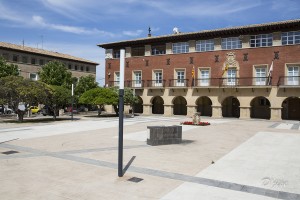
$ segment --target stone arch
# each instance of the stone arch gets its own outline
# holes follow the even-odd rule
[[[200,112],[201,114],[201,116],[212,116],[212,102],[210,98],[206,96],[201,96],[203,97],[199,97],[196,101],[197,108],[197,112]]]
[[[153,96],[152,103],[152,114],[164,114],[164,102],[163,98],[159,96],[155,96],[154,98]]]
[[[138,100],[138,102],[134,104],[133,109],[135,114],[136,113],[141,113],[142,115],[143,111],[143,99],[139,96],[137,96]]]
[[[300,120],[300,98],[296,97],[287,97],[282,103],[282,109],[281,114],[282,114],[281,118],[285,120]]]
[[[228,96],[230,97],[225,98],[222,103],[222,116],[225,117],[232,117],[239,118],[240,116],[240,104],[239,100],[236,97],[232,96]]]
[[[181,96],[178,96],[173,99],[173,114],[176,115],[187,115],[187,102],[185,98]]]
[[[253,98],[251,102],[250,103],[251,108],[250,111],[250,117],[253,118],[266,119],[270,119],[271,115],[271,111],[270,109],[271,105],[269,100],[266,98],[262,96],[257,97]]]

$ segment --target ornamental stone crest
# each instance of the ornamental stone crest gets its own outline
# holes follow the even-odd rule
[[[227,53],[225,64],[226,63],[228,65],[230,66],[228,67],[236,67],[237,63],[236,58],[236,56],[234,52],[231,52]]]

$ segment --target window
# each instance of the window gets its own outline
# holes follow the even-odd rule
[[[214,50],[214,40],[212,39],[208,40],[204,40],[196,41],[196,51],[202,52],[206,51],[210,51]]]
[[[261,67],[256,67],[255,70],[255,85],[266,85],[266,80],[267,72],[266,67],[260,66]]]
[[[20,56],[16,55],[13,55],[13,62],[18,62],[18,57]]]
[[[115,77],[114,81],[115,79],[114,86],[119,86],[120,82],[120,73],[119,72],[115,72]]]
[[[44,60],[42,59],[39,60],[39,65],[42,66],[44,65]]]
[[[225,85],[236,85],[236,69],[228,69],[227,74],[227,84]]]
[[[185,72],[180,70],[181,71],[176,71],[177,78],[176,81],[176,86],[184,86],[185,82],[184,78],[185,80]]]
[[[222,38],[222,41],[221,46],[222,44],[222,49],[235,49],[240,48],[242,47],[242,43],[240,39],[237,37],[232,37],[228,38]]]
[[[81,71],[84,71],[84,67],[82,65],[80,68]]]
[[[287,73],[287,85],[299,85],[299,66],[288,66]]]
[[[137,87],[142,87],[142,75],[140,71],[136,72],[134,72],[134,80],[133,84],[135,84],[132,86]]]
[[[26,56],[22,56],[22,63],[28,63],[28,57]]]
[[[74,68],[76,71],[78,68],[76,64]]]
[[[30,77],[28,77],[32,80],[36,80],[34,81],[38,80],[38,77],[36,73],[30,73]]]
[[[133,47],[132,50],[131,55],[134,56],[144,56],[145,54],[145,47]]]
[[[157,87],[163,86],[162,83],[162,71],[155,71],[154,73],[154,77],[155,81],[154,82],[154,86]]]
[[[89,66],[86,66],[86,70],[88,73],[89,69]]]
[[[8,61],[9,59],[9,54],[7,53],[3,53],[2,55],[5,60]]]
[[[172,51],[174,54],[179,53],[188,53],[189,51],[189,46],[188,42],[182,42],[178,43],[173,43],[172,46]]]
[[[282,44],[282,45],[295,44],[300,44],[300,31],[296,31],[292,32],[283,32],[281,36]]]
[[[113,58],[120,58],[120,50],[114,50],[113,53]]]
[[[152,55],[156,55],[165,54],[166,50],[166,46],[164,45],[156,45],[155,47],[155,45],[151,47],[152,51]]]
[[[72,64],[69,64],[68,67],[68,69],[72,69]]]
[[[203,69],[201,70],[200,71],[200,75],[199,86],[209,86],[209,77],[210,79],[209,74],[209,69]]]
[[[36,64],[36,59],[35,58],[31,58],[31,64]]]
[[[261,47],[272,46],[273,36],[272,34],[262,34],[260,35],[255,35],[250,37],[250,46],[253,47]]]

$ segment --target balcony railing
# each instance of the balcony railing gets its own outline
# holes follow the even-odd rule
[[[188,86],[189,79],[170,79],[169,82],[169,87],[188,87],[189,85]]]
[[[127,81],[126,82],[126,86],[125,84],[126,87],[135,88],[143,88],[144,86],[144,80],[129,80]]]
[[[166,80],[147,80],[147,87],[153,87],[156,88],[154,87],[160,88],[165,87]]]
[[[272,84],[272,78],[270,77],[244,77],[240,78],[234,77],[230,77],[226,78],[220,78],[219,81],[219,86],[222,87],[241,87],[258,86],[271,86]]]
[[[108,83],[108,87],[119,87],[120,81],[109,81]]]
[[[284,86],[299,87],[300,85],[300,76],[282,76],[278,78],[280,79],[279,80],[277,84],[279,86]]]
[[[220,83],[220,82],[219,78],[203,78],[199,79],[195,79],[194,81],[194,85],[192,81],[192,85],[190,86],[194,87],[192,86],[197,87],[219,87]]]

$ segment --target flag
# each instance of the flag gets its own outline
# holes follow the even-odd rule
[[[273,61],[272,61],[268,74],[268,85],[272,84],[271,83],[272,74],[273,68]]]
[[[193,65],[192,72],[192,86],[194,86],[194,82],[195,74],[195,69]]]
[[[228,72],[228,65],[227,63],[223,71],[222,75],[222,77],[227,70]]]

